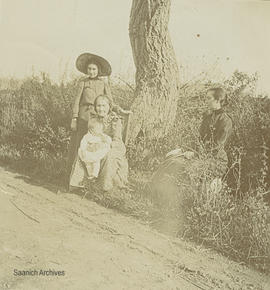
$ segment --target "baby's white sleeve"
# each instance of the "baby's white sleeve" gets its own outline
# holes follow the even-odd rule
[[[86,150],[88,142],[89,142],[89,137],[86,133],[86,135],[84,135],[80,143],[80,147],[82,150]]]
[[[85,162],[93,162],[91,160],[91,152],[90,152],[87,151],[88,145],[92,140],[91,135],[87,134],[85,135],[84,135],[81,141],[80,146],[78,152],[78,154],[81,160]],[[89,152],[90,154],[90,160],[88,161],[89,157]]]

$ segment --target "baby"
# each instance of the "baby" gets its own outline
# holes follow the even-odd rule
[[[103,133],[103,123],[96,119],[92,119],[88,126],[88,133],[82,138],[78,152],[79,157],[84,164],[85,164],[88,175],[88,179],[92,179],[97,178],[100,170],[100,162],[106,155],[109,152],[112,140],[109,136]]]

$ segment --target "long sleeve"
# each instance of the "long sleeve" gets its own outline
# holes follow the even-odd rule
[[[105,95],[106,95],[111,99],[112,105],[112,110],[118,114],[121,114],[122,112],[122,108],[118,105],[114,103],[111,91],[110,86],[108,83],[104,83],[104,91]]]
[[[216,127],[216,132],[214,140],[217,147],[224,147],[226,143],[232,132],[232,121],[229,116],[223,115],[218,121]]]
[[[122,142],[122,123],[120,118],[116,119],[112,125],[113,133],[112,140],[114,141],[121,140]]]
[[[204,141],[207,136],[209,133],[210,118],[211,118],[208,113],[207,115],[206,112],[203,116],[203,119],[199,129],[199,132],[201,140]]]
[[[82,81],[81,81],[78,86],[77,94],[75,95],[73,103],[72,114],[73,118],[74,118],[78,117],[79,111],[79,107],[80,101],[84,86],[84,82]]]
[[[112,110],[118,114],[122,114],[122,108],[118,105],[114,103],[113,102],[112,109]]]
[[[104,82],[104,94],[107,95],[112,101],[112,95],[111,91],[110,86],[107,82]]]
[[[200,129],[200,135],[201,139],[205,146],[205,148],[215,156],[219,155],[219,153],[223,151],[226,144],[233,130],[233,126],[231,118],[225,113],[221,109],[210,114],[206,114],[203,119]]]

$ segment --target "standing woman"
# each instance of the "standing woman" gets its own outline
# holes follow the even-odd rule
[[[111,67],[108,61],[101,57],[90,53],[83,53],[76,59],[76,66],[79,71],[88,76],[79,83],[77,94],[74,99],[72,110],[72,116],[71,127],[72,133],[70,143],[67,169],[68,183],[73,164],[77,155],[77,154],[81,139],[87,132],[89,117],[91,113],[95,113],[94,106],[94,102],[97,96],[106,94],[112,100],[111,92],[108,84],[103,80],[99,78],[102,76],[109,76],[111,73]],[[122,113],[126,113],[126,111],[122,110],[119,106],[113,105],[113,110]]]

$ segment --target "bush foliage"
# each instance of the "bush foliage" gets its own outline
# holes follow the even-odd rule
[[[185,228],[184,235],[189,238],[203,241],[219,250],[240,260],[257,265],[262,269],[270,265],[269,252],[270,247],[269,228],[269,219],[267,199],[269,185],[270,99],[260,96],[254,97],[257,78],[256,74],[251,76],[236,71],[230,79],[221,84],[227,92],[229,103],[227,110],[234,122],[234,131],[230,144],[229,153],[230,167],[222,191],[209,191],[209,188],[193,187],[185,190],[185,202],[182,197],[177,211],[185,211]],[[71,102],[76,92],[77,80],[57,85],[51,82],[47,75],[43,74],[39,77],[32,77],[19,82],[12,79],[13,87],[0,90],[0,159],[7,164],[23,168],[27,173],[31,172],[50,180],[58,182],[63,179],[70,135]],[[186,149],[194,148],[198,143],[198,129],[205,107],[204,96],[207,89],[215,85],[209,81],[199,80],[183,85],[179,94],[178,111],[174,126],[166,136],[156,140],[148,140],[142,137],[134,144],[128,144],[128,159],[136,189],[128,193],[115,193],[111,196],[92,194],[92,199],[105,205],[119,209],[126,213],[131,213],[135,216],[143,216],[146,210],[143,204],[153,208],[157,205],[151,201],[156,198],[147,193],[146,186],[147,182],[142,176],[147,176],[156,168],[167,152],[179,147]],[[116,103],[127,109],[131,105],[133,92],[129,86],[112,83],[112,92]],[[198,180],[199,176],[193,176],[195,184]],[[183,192],[180,181],[179,191]]]

